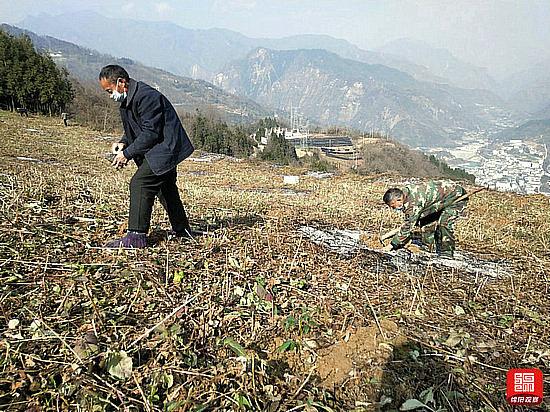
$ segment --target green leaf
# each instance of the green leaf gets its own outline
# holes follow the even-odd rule
[[[232,350],[234,351],[237,356],[246,357],[246,352],[244,348],[238,343],[233,339],[229,337],[227,337],[223,339],[222,343],[223,345],[228,347]]]
[[[409,352],[409,356],[415,361],[417,361],[420,355],[420,352],[418,350],[414,349]]]
[[[167,388],[165,389],[169,389],[173,386],[174,380],[174,378],[172,374],[169,374],[165,373],[162,378],[164,385]]]
[[[420,397],[423,401],[426,404],[430,403],[435,404],[433,392],[433,388],[432,386],[421,392]]]
[[[121,380],[125,380],[132,376],[132,370],[133,366],[131,357],[128,356],[124,350],[119,352],[109,352],[107,355],[106,369],[110,375]]]
[[[292,328],[296,325],[296,319],[292,316],[291,315],[287,317],[284,323],[284,326],[285,330],[288,330]]]
[[[178,284],[181,283],[181,282],[185,276],[185,274],[183,270],[181,270],[174,273],[173,282],[174,284]]]
[[[449,400],[455,400],[459,399],[464,398],[464,396],[461,392],[455,391],[449,391],[445,393],[447,394],[446,395]]]
[[[245,395],[241,394],[237,394],[235,397],[235,398],[238,403],[240,407],[247,406],[247,407],[251,407],[251,405],[248,399]]]
[[[181,401],[172,401],[166,405],[166,410],[167,412],[171,412],[176,410],[185,404],[185,402]]]
[[[292,350],[296,348],[296,344],[295,341],[291,340],[287,340],[277,349],[279,352],[283,352]]]
[[[456,305],[454,309],[454,311],[455,315],[460,316],[465,314],[465,310],[461,307],[462,306]]]
[[[425,404],[416,399],[409,399],[403,403],[400,408],[400,411],[407,411],[416,409],[421,408],[427,406]]]

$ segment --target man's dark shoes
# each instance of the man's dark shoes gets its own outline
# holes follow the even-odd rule
[[[138,249],[147,247],[147,238],[145,233],[134,232],[129,230],[124,237],[107,242],[104,247],[109,249],[128,248],[133,248]]]

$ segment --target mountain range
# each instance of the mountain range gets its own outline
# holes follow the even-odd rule
[[[345,40],[323,35],[302,35],[273,39],[250,38],[234,31],[223,29],[198,30],[185,28],[169,22],[136,21],[122,18],[108,18],[93,12],[79,12],[54,16],[44,14],[24,19],[20,25],[44,35],[53,36],[57,42],[45,46],[60,65],[65,65],[74,75],[95,79],[95,74],[102,63],[115,61],[111,56],[120,56],[118,62],[130,68],[134,76],[159,87],[176,103],[190,108],[201,104],[215,107],[236,119],[248,119],[295,107],[314,124],[350,126],[362,130],[372,129],[392,134],[400,140],[415,146],[449,145],[464,131],[490,128],[499,122],[497,116],[518,110],[521,114],[514,119],[550,118],[550,83],[546,68],[548,62],[507,80],[514,87],[494,82],[485,69],[460,61],[447,50],[409,39],[399,39],[375,50],[364,50]],[[79,48],[76,59],[67,53],[71,47]],[[53,42],[52,37],[38,35],[44,41]],[[488,90],[497,91],[503,99]]]
[[[119,64],[125,67],[132,76],[160,89],[171,101],[175,106],[188,111],[196,109],[212,110],[222,118],[235,121],[252,121],[266,116],[273,115],[273,111],[262,107],[252,100],[231,94],[203,80],[175,75],[167,71],[146,66],[129,58],[118,58],[62,40],[49,36],[40,36],[30,31],[6,24],[1,24],[0,29],[12,35],[18,36],[24,34],[31,39],[36,49],[48,53],[58,65],[66,68],[73,77],[80,81],[97,83],[98,74],[102,67],[108,64]]]
[[[550,86],[549,73],[550,61],[542,61],[528,70],[521,71],[499,82],[495,81],[486,70],[459,59],[446,49],[434,47],[424,42],[406,38],[394,40],[374,50],[365,50],[345,40],[325,35],[298,35],[275,39],[271,38],[252,38],[231,30],[215,28],[211,29],[190,29],[168,22],[139,21],[122,18],[109,18],[90,11],[54,15],[42,14],[25,18],[17,25],[39,34],[51,36],[115,56],[127,57],[153,67],[157,67],[175,74],[210,81],[231,61],[244,58],[252,51],[260,47],[277,50],[322,49],[333,52],[344,58],[371,64],[379,64],[405,72],[417,80],[435,83],[444,83],[464,89],[488,89],[504,98],[508,105],[518,111],[534,114],[550,105]]]
[[[307,117],[323,124],[344,124],[360,130],[376,130],[386,132],[404,142],[416,146],[450,145],[461,131],[489,127],[493,122],[491,108],[503,103],[489,91],[460,89],[444,84],[419,81],[404,72],[381,65],[373,65],[343,58],[336,54],[321,49],[291,50],[282,51],[258,48],[243,59],[233,62],[217,75],[214,83],[230,92],[245,96],[267,106],[275,107],[289,111],[291,107],[298,107]]]
[[[457,58],[449,51],[443,48],[436,48],[431,46],[425,42],[407,38],[404,38],[392,41],[377,49],[377,51],[387,55],[393,55],[408,61],[413,61],[425,67],[432,73],[440,78],[447,79],[455,86],[468,89],[482,89],[495,90],[497,87],[497,83],[489,74],[487,68],[476,67]]]
[[[541,61],[529,69],[518,72],[506,79],[500,92],[505,98],[519,110],[533,114],[537,117],[543,117],[550,118],[550,59],[546,59]]]
[[[369,51],[360,48],[345,40],[325,35],[298,35],[275,39],[248,37],[234,31],[223,29],[188,29],[169,22],[138,21],[120,18],[107,18],[90,10],[53,16],[42,14],[25,18],[17,25],[40,34],[49,35],[112,55],[132,58],[150,66],[162,68],[176,74],[210,81],[230,61],[243,58],[254,49],[261,47],[277,50],[322,49],[336,53],[342,57],[371,64],[380,64],[406,72],[418,80],[446,83],[465,88],[480,88],[489,89],[495,84],[485,70],[461,61],[453,56],[448,51],[405,39],[391,43],[387,50]]]
[[[537,119],[528,121],[516,127],[503,130],[495,136],[495,138],[505,140],[515,139],[528,140],[541,140],[550,146],[550,117],[545,119]]]

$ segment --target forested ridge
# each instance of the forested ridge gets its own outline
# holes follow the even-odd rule
[[[67,105],[75,96],[66,70],[58,68],[49,55],[40,53],[35,50],[32,42],[28,36],[13,37],[0,30],[0,108],[14,110],[18,108],[25,108],[32,112],[52,115],[64,111]]]

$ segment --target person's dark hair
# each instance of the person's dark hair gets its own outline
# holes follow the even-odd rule
[[[99,76],[99,80],[104,79],[114,83],[120,78],[124,79],[129,82],[130,77],[126,70],[122,67],[118,65],[107,65],[101,69]]]
[[[401,189],[397,188],[391,188],[386,191],[386,192],[383,197],[383,200],[385,204],[389,205],[391,201],[402,197],[403,196],[403,192]]]

